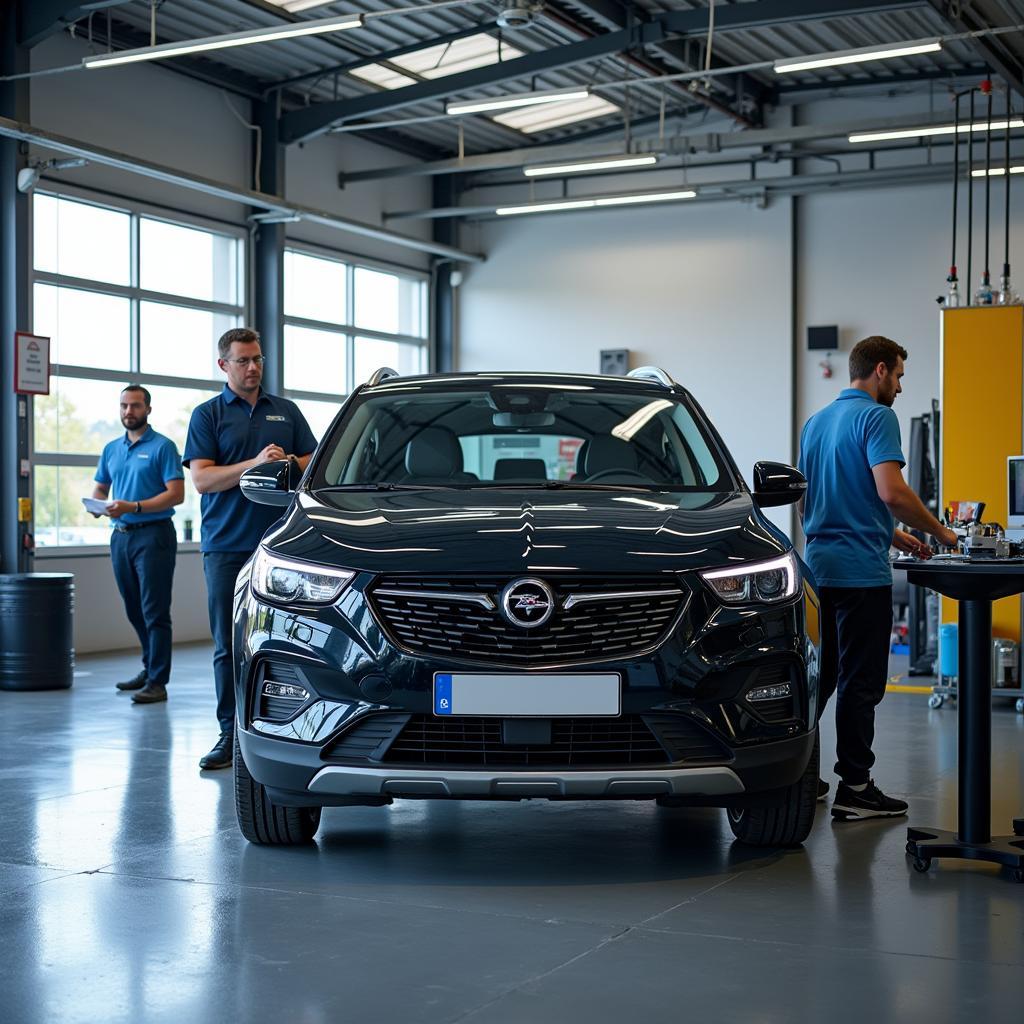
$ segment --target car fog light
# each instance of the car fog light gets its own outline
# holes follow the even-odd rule
[[[755,702],[782,699],[791,697],[791,683],[782,683],[773,685],[754,688],[747,692],[746,699],[750,702]]]
[[[309,694],[303,687],[292,684],[286,684],[269,681],[263,683],[263,693],[265,696],[304,701],[308,698]]]

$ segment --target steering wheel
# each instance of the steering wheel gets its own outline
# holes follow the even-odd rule
[[[599,481],[602,477],[613,476],[618,477],[627,476],[641,480],[646,483],[651,483],[650,479],[643,474],[634,470],[610,468],[599,472],[586,478],[583,482],[589,483]]]

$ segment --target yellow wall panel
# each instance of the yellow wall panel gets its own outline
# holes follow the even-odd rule
[[[1023,306],[955,308],[943,311],[941,379],[941,467],[940,476],[942,508],[954,500],[982,500],[987,502],[983,520],[1006,524],[1008,512],[1006,457],[1021,453],[1024,426],[1024,312]],[[993,604],[993,634],[1020,639],[1020,598],[1010,598]],[[956,621],[956,602],[943,598],[943,621]]]

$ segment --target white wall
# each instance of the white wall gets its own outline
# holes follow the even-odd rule
[[[600,349],[630,348],[632,365],[657,364],[690,389],[718,427],[746,477],[757,459],[790,459],[792,438],[791,306],[791,203],[785,199],[764,210],[748,204],[675,205],[515,218],[487,223],[480,235],[487,262],[468,269],[459,293],[459,365],[461,369],[521,369],[598,373]]]
[[[252,188],[251,133],[228,108],[223,91],[154,65],[77,72],[32,79],[29,118],[36,127],[174,168],[187,174]],[[426,178],[362,183],[340,190],[337,173],[409,161],[408,157],[348,136],[326,136],[287,152],[286,195],[293,201],[380,226],[384,211],[429,205],[430,183]],[[138,646],[114,582],[108,553],[93,556],[37,557],[37,571],[70,571],[76,576],[75,642],[78,653]],[[61,172],[57,181],[244,225],[248,210],[239,203],[218,199],[92,163],[87,167]],[[209,635],[201,557],[197,551],[179,551],[172,612],[176,641],[208,639]],[[289,236],[367,258],[418,268],[429,267],[429,256],[322,227],[289,224]],[[61,34],[32,50],[33,69],[73,65],[87,51],[83,42]],[[429,224],[402,227],[402,233],[429,237]],[[235,96],[226,97],[242,115],[249,116],[248,102]]]

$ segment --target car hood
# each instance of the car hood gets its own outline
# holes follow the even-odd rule
[[[536,490],[483,488],[377,492],[349,491],[300,492],[283,521],[268,534],[263,544],[282,555],[322,564],[358,570],[420,573],[558,571],[643,573],[688,571],[772,557],[790,548],[789,540],[758,514],[747,492],[672,492],[572,490],[541,492]]]

